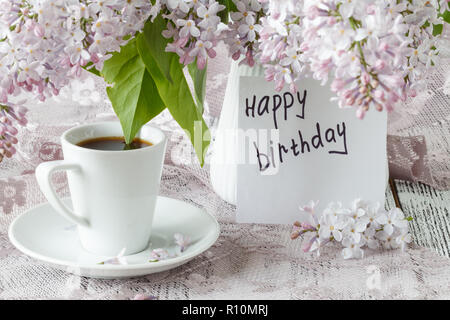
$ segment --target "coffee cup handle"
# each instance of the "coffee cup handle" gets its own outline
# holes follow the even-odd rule
[[[85,227],[89,227],[89,222],[84,218],[78,216],[71,210],[67,208],[57,195],[51,184],[51,175],[56,171],[67,170],[75,170],[79,171],[82,168],[77,164],[68,162],[64,160],[56,160],[58,161],[45,162],[38,165],[35,172],[36,177],[40,188],[46,198],[54,209],[60,214],[70,221],[74,223]]]

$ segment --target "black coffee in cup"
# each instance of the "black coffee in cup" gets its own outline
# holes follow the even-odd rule
[[[81,147],[90,149],[108,151],[118,151],[139,149],[148,147],[153,145],[152,143],[145,140],[139,138],[135,138],[130,144],[126,144],[124,137],[97,137],[99,138],[88,139],[82,141],[76,144]]]

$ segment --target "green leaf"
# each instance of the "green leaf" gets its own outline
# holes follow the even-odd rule
[[[441,34],[443,30],[443,25],[441,24],[437,25],[433,25],[433,36],[436,36]]]
[[[129,42],[126,46],[122,47],[120,52],[114,53],[111,58],[104,63],[102,74],[106,82],[113,85],[107,88],[107,93],[115,112],[120,120],[126,142],[130,144],[141,127],[165,109],[165,105],[159,95],[155,83],[146,68],[138,52],[135,40]]]
[[[446,10],[442,15],[443,18],[446,23],[450,23],[450,11]]]
[[[173,53],[165,52],[165,48],[167,44],[168,40],[161,37],[161,33],[165,28],[165,23],[163,18],[159,16],[152,22],[148,21],[145,26],[143,33],[137,37],[137,47],[141,57],[153,79],[155,83],[160,97],[169,110],[173,117],[178,123],[189,135],[200,163],[203,165],[204,161],[204,154],[209,144],[209,139],[204,139],[203,135],[207,133],[208,129],[202,117],[203,112],[202,107],[196,104],[192,95],[184,74],[182,65],[179,62],[179,57]],[[167,74],[172,80],[172,82],[168,81]],[[158,40],[153,37],[158,34]]]
[[[166,27],[166,23],[164,19],[159,15],[152,24],[150,20],[146,23],[146,26],[150,24],[158,27],[146,27],[144,33],[149,42],[149,46],[151,51],[147,52],[152,55],[155,65],[168,81],[172,84],[174,83],[170,73],[170,60],[166,57],[173,53],[166,52],[165,49],[169,41],[169,40],[162,36],[162,32]]]
[[[204,69],[198,69],[198,68],[195,62],[194,62],[188,65],[188,67],[189,74],[190,74],[194,84],[194,86],[196,98],[197,103],[200,107],[203,113],[204,106],[204,102],[206,91],[207,68],[207,66],[206,65]]]
[[[443,24],[439,24],[437,25],[433,25],[433,36],[436,36],[442,34],[443,30]],[[441,17],[442,17],[445,23],[450,23],[450,11],[446,10],[444,13],[439,15]]]

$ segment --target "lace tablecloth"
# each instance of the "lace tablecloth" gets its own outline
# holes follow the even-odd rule
[[[39,162],[63,158],[58,138],[64,130],[77,124],[115,118],[108,103],[101,83],[91,78],[76,82],[56,99],[30,107],[30,125],[20,133],[19,157],[0,163],[0,298],[28,299],[57,298],[82,299],[131,299],[137,294],[148,294],[163,299],[303,299],[307,298],[336,299],[450,298],[450,259],[440,256],[430,250],[413,245],[404,252],[395,251],[369,252],[364,260],[342,260],[336,247],[328,247],[319,258],[301,251],[301,241],[290,241],[290,226],[242,225],[234,223],[235,208],[220,199],[211,189],[207,169],[190,163],[189,145],[181,131],[166,112],[153,121],[169,134],[170,140],[162,179],[161,194],[182,200],[204,208],[219,220],[221,227],[221,236],[213,247],[187,264],[172,270],[135,279],[121,280],[99,280],[75,276],[43,264],[22,254],[11,245],[7,237],[7,229],[13,219],[28,209],[45,200],[38,187],[34,175],[34,169]],[[210,81],[208,85],[210,114],[214,115],[221,103],[221,97],[213,93],[222,89],[226,81],[226,64],[217,64],[210,69]],[[65,175],[57,175],[55,181],[59,194],[68,195]],[[210,126],[214,124],[215,118],[209,117]],[[390,196],[387,206],[394,205]]]

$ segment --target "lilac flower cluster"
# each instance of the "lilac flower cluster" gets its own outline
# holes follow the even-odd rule
[[[299,209],[305,214],[304,222],[294,222],[294,228],[291,238],[295,239],[306,233],[313,233],[313,237],[305,243],[303,250],[306,252],[316,251],[319,256],[320,249],[328,243],[334,241],[342,244],[343,248],[342,253],[343,259],[356,258],[362,258],[364,255],[363,247],[367,247],[371,249],[376,249],[382,247],[386,249],[390,249],[401,248],[403,251],[407,243],[411,242],[411,236],[408,232],[408,222],[411,218],[405,217],[402,211],[398,208],[386,211],[377,203],[365,202],[360,199],[356,199],[349,207],[343,207],[341,203],[330,203],[319,218],[315,213],[315,207],[318,203],[312,201],[307,205]]]
[[[331,89],[336,93],[339,107],[356,107],[358,118],[363,118],[366,112],[372,107],[379,111],[384,110],[392,110],[396,102],[414,94],[423,87],[426,70],[438,62],[438,53],[449,44],[442,39],[433,35],[433,25],[442,24],[442,20],[438,16],[438,12],[448,8],[448,1],[443,1],[440,7],[438,1],[415,0],[411,1],[371,0],[352,1],[346,0],[316,0],[302,1],[284,0],[276,3],[273,7],[269,5],[260,21],[263,27],[259,34],[259,61],[266,68],[266,79],[275,81],[276,90],[280,90],[287,84],[291,90],[296,91],[296,81],[310,74],[324,84],[331,78]]]
[[[398,101],[414,95],[424,86],[424,76],[429,67],[438,63],[438,55],[448,44],[441,38],[433,35],[433,25],[444,23],[437,13],[448,9],[448,1],[436,1],[414,0],[410,1],[376,0],[351,1],[347,0],[232,0],[236,8],[230,15],[231,19],[227,28],[220,28],[217,13],[224,8],[215,1],[195,1],[174,0],[162,2],[172,14],[163,15],[170,20],[165,35],[174,39],[166,50],[179,53],[181,63],[190,64],[199,51],[196,47],[197,39],[201,40],[201,59],[196,62],[200,68],[204,67],[206,58],[215,56],[213,49],[219,39],[228,44],[231,58],[252,66],[257,62],[265,67],[267,81],[275,81],[275,88],[280,91],[287,85],[291,91],[296,91],[298,81],[309,74],[324,84],[331,78],[331,88],[335,93],[340,107],[356,107],[357,117],[362,118],[370,108],[391,110]],[[212,13],[209,17],[213,23],[206,23],[203,19],[205,11]],[[209,38],[201,24],[211,29]],[[206,46],[201,39],[208,39]]]
[[[81,75],[82,68],[96,67],[100,71],[104,61],[110,57],[110,52],[118,51],[136,31],[140,31],[148,17],[153,14],[150,1],[144,0],[0,0],[0,70],[2,77],[0,81],[0,103],[6,107],[2,107],[1,129],[3,133],[0,137],[0,154],[10,156],[14,151],[12,144],[17,142],[14,136],[17,130],[14,126],[26,124],[24,108],[16,106],[10,99],[19,95],[36,97],[41,101],[58,94],[61,88],[68,84],[70,80]]]
[[[235,1],[237,11],[230,13],[231,20],[226,31],[224,33],[222,37],[227,45],[228,44],[231,57],[235,60],[239,60],[243,56],[241,63],[247,64],[252,67],[255,63],[255,53],[259,51],[258,45],[262,28],[260,23],[260,19],[264,14],[266,6],[263,7],[262,2],[264,1],[251,0],[246,1]]]
[[[17,125],[21,126],[25,126],[27,123],[26,115],[27,109],[19,103],[10,103],[7,105],[0,104],[0,163],[4,157],[11,158],[16,152],[14,145],[18,143],[18,140],[16,136],[18,133]]]
[[[24,91],[33,93],[42,101],[49,97],[58,94],[60,89],[72,79],[80,75],[83,67],[95,66],[98,70],[102,69],[103,62],[110,57],[110,53],[119,50],[135,32],[140,31],[148,17],[152,14],[150,1],[144,0],[37,0],[33,1],[23,0],[0,0],[0,19],[1,31],[0,58],[1,66],[4,76],[1,82],[1,102],[6,104],[9,96],[14,96]]]
[[[326,0],[324,1],[308,1],[304,8],[307,14],[303,33],[304,39],[308,44],[308,48],[305,52],[315,78],[323,82],[327,81],[330,74],[334,78],[331,87],[336,94],[341,107],[356,106],[358,117],[363,118],[366,112],[372,107],[379,111],[385,109],[392,110],[397,100],[405,100],[407,96],[414,96],[417,89],[424,84],[423,80],[426,69],[437,62],[440,45],[440,40],[432,35],[433,25],[441,22],[438,18],[437,2],[417,0],[404,2],[380,0],[350,1]]]
[[[331,88],[335,93],[340,107],[354,107],[361,119],[370,108],[391,110],[397,101],[416,94],[423,87],[426,70],[438,62],[438,54],[442,54],[449,46],[445,39],[433,34],[433,26],[444,23],[438,14],[449,9],[449,0],[357,0],[232,0],[225,2],[210,0],[0,0],[0,104],[8,107],[2,107],[4,135],[0,135],[2,157],[14,154],[15,126],[26,123],[24,109],[15,107],[13,98],[26,92],[42,101],[56,94],[73,79],[79,77],[83,68],[101,70],[105,61],[142,30],[146,21],[160,15],[167,21],[167,29],[162,32],[162,36],[171,40],[165,51],[178,53],[182,64],[187,65],[195,62],[200,69],[206,67],[207,59],[216,57],[216,47],[220,40],[228,44],[231,58],[252,66],[257,62],[265,67],[267,80],[274,81],[277,90],[281,90],[286,86],[295,92],[299,80],[310,75],[324,84],[331,78]],[[219,15],[229,13],[229,25],[222,24]]]
[[[305,71],[306,60],[303,53],[306,49],[302,34],[301,19],[303,8],[303,1],[283,1],[277,5],[269,6],[267,13],[261,20],[263,27],[261,34],[261,42],[260,46],[261,50],[258,56],[259,62],[264,65],[266,72],[266,81],[275,81],[275,88],[279,91],[283,89],[285,85],[289,86],[291,91],[296,91],[296,82]]]
[[[198,68],[202,69],[206,66],[207,58],[214,58],[216,54],[215,48],[218,42],[220,33],[218,27],[221,20],[218,13],[226,7],[221,5],[216,1],[198,0],[194,1],[176,0],[162,0],[157,4],[162,6],[161,12],[162,16],[168,20],[167,24],[167,28],[162,34],[165,38],[172,39],[172,42],[167,45],[166,52],[176,52],[180,57],[180,63],[186,65],[190,64],[196,60]]]

